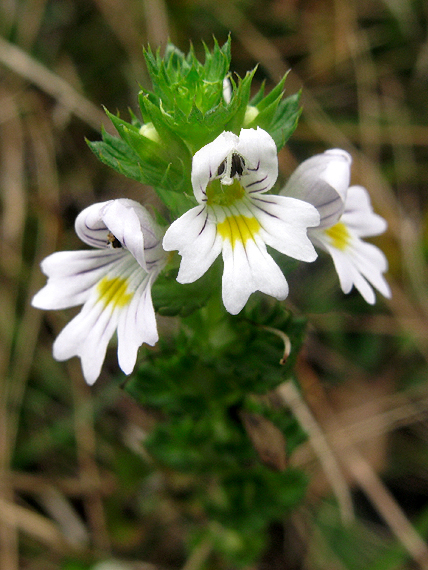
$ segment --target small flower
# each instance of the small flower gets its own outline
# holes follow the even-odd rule
[[[312,205],[294,198],[265,194],[275,183],[278,173],[277,147],[270,135],[260,128],[254,129],[242,129],[239,136],[229,132],[224,132],[194,155],[192,167],[192,184],[195,197],[199,205],[185,213],[169,227],[164,237],[163,246],[166,251],[178,250],[182,258],[177,280],[181,283],[192,283],[205,273],[221,252],[224,263],[222,294],[224,305],[231,314],[240,313],[251,293],[258,290],[281,300],[288,295],[288,284],[282,272],[267,251],[267,245],[286,255],[305,261],[313,261],[317,255],[307,235],[307,228],[319,224],[319,214]]]
[[[92,205],[81,212],[76,220],[75,229],[81,240],[97,249],[55,253],[46,258],[40,266],[48,278],[48,283],[33,298],[32,305],[41,309],[61,309],[83,304],[82,309],[59,334],[53,345],[53,358],[62,361],[78,355],[81,359],[84,377],[89,384],[93,384],[98,377],[104,360],[108,343],[117,328],[119,365],[126,374],[131,373],[135,365],[138,349],[142,343],[153,345],[157,342],[158,336],[154,310],[151,298],[151,286],[166,262],[166,255],[161,246],[161,230],[144,207],[132,200],[118,199]]]
[[[351,157],[347,152],[339,149],[332,149],[309,159],[303,162],[292,175],[281,193],[294,195],[315,205],[320,212],[321,220],[319,227],[309,230],[309,236],[316,246],[328,252],[332,257],[342,290],[346,294],[350,292],[354,285],[369,304],[374,304],[376,299],[372,286],[388,299],[391,295],[390,288],[383,275],[387,270],[388,266],[386,258],[381,250],[372,244],[365,242],[361,238],[378,235],[384,232],[387,226],[385,220],[373,212],[369,195],[366,189],[360,186],[349,186],[351,162]]]

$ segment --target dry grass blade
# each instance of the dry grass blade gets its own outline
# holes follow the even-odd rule
[[[26,494],[42,494],[46,492],[50,492],[54,489],[71,498],[79,498],[92,492],[95,488],[102,494],[108,495],[112,493],[116,490],[116,483],[113,475],[104,475],[100,479],[98,487],[95,486],[97,482],[92,480],[86,481],[82,481],[81,477],[59,478],[50,478],[47,476],[22,472],[14,471],[9,474],[9,484],[17,492],[22,492]]]
[[[152,47],[165,46],[170,36],[167,7],[164,0],[143,0],[144,12],[147,26],[148,42]]]
[[[302,401],[307,393],[310,397],[310,403],[316,414],[323,420],[319,424],[325,437],[337,452],[341,463],[354,481],[362,490],[393,533],[419,567],[424,570],[428,570],[428,546],[420,536],[375,471],[357,448],[351,431],[347,430],[343,440],[337,445],[340,434],[344,434],[340,421],[329,402],[324,390],[316,375],[308,365],[302,365],[299,376],[304,380],[302,385],[306,386],[310,377],[309,381],[314,390],[310,395],[304,389],[302,397],[297,391],[297,397]],[[330,434],[334,434],[334,438],[330,438]]]
[[[3,190],[2,234],[0,239],[1,263],[1,272],[9,282],[15,285],[12,292],[2,297],[2,313],[8,317],[2,324],[2,336],[4,340],[2,344],[0,377],[1,381],[0,402],[0,499],[9,503],[14,501],[13,489],[7,483],[14,443],[11,439],[11,432],[16,426],[10,420],[10,409],[14,407],[10,397],[14,387],[11,372],[13,361],[13,337],[18,325],[16,314],[18,298],[16,285],[21,269],[22,242],[24,229],[26,201],[25,196],[25,187],[23,175],[24,150],[23,129],[16,110],[13,120],[2,124],[2,144],[1,151],[5,166],[1,173]],[[18,562],[18,538],[17,527],[12,520],[9,524],[2,515],[0,519],[0,566],[6,570],[16,570]]]
[[[105,116],[102,111],[72,87],[71,85],[30,56],[23,50],[0,37],[0,62],[12,71],[38,87],[58,101],[59,104],[63,105],[71,112],[99,132],[102,123],[105,122]]]
[[[40,283],[40,277],[39,260],[55,249],[58,231],[56,218],[52,216],[52,212],[57,208],[59,193],[58,182],[56,176],[54,145],[52,134],[47,118],[40,112],[36,120],[28,119],[27,126],[30,137],[30,143],[36,159],[35,178],[38,184],[40,196],[48,207],[41,221],[37,253],[35,261],[28,275],[26,295],[23,314],[18,326],[15,344],[15,356],[10,369],[9,418],[9,445],[14,446],[19,423],[19,416],[26,383],[33,359],[42,315],[31,307],[31,298]]]
[[[329,444],[323,431],[309,408],[291,380],[290,380],[277,387],[276,392],[286,406],[289,407],[302,427],[308,435],[310,443],[315,453],[321,464],[325,474],[337,499],[343,522],[346,524],[350,523],[354,518],[351,494],[349,487],[341,470],[333,449]]]
[[[0,510],[2,514],[2,523],[13,528],[17,528],[26,533],[41,541],[47,546],[56,550],[60,550],[61,552],[70,553],[74,551],[67,539],[52,522],[37,513],[33,512],[26,508],[4,500],[0,498]],[[5,569],[9,567],[3,567]]]
[[[428,570],[428,546],[421,537],[410,522],[403,511],[370,465],[358,451],[353,447],[348,447],[347,451],[341,456],[344,464],[353,478],[371,501],[376,508],[378,513],[384,520],[395,535],[421,569]]]

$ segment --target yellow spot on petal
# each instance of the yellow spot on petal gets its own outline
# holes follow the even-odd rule
[[[245,190],[237,179],[234,180],[232,184],[228,185],[222,184],[218,178],[209,183],[206,193],[207,197],[207,206],[217,205],[229,207],[235,202],[243,197],[245,193]]]
[[[236,243],[238,240],[244,244],[249,240],[254,240],[255,236],[261,228],[260,224],[256,218],[252,217],[248,217],[241,215],[231,216],[225,218],[225,220],[217,225],[217,230],[224,240],[229,240],[234,248]]]
[[[120,307],[124,307],[131,301],[133,294],[132,292],[127,292],[128,288],[128,280],[120,277],[116,277],[111,279],[104,277],[97,286],[99,296],[99,300],[103,303],[106,309],[110,304],[113,308]]]
[[[331,245],[337,249],[341,250],[345,250],[348,245],[350,241],[350,235],[348,230],[346,226],[343,222],[339,222],[331,227],[325,230],[325,234],[329,237],[331,241]]]

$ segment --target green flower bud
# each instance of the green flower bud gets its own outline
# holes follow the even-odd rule
[[[150,123],[143,124],[139,130],[139,133],[146,138],[156,143],[160,143],[161,141],[160,137],[158,132],[154,126],[153,123],[149,122]]]
[[[245,112],[244,121],[244,127],[248,126],[251,122],[252,123],[259,113],[259,111],[255,106],[249,105],[248,105]]]

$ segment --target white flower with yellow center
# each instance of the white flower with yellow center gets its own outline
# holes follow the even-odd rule
[[[385,220],[373,212],[369,195],[366,189],[360,186],[349,186],[352,157],[345,151],[340,149],[332,149],[304,161],[292,175],[281,193],[296,196],[313,204],[318,208],[321,218],[320,226],[309,231],[309,236],[315,245],[328,252],[333,260],[343,292],[347,294],[355,287],[369,304],[374,304],[376,299],[373,287],[387,298],[391,296],[390,288],[383,275],[388,267],[386,258],[382,251],[373,244],[365,242],[361,238],[374,236],[383,233],[387,226]]]
[[[307,228],[317,226],[319,222],[319,214],[312,205],[294,198],[265,194],[275,183],[278,173],[278,162],[276,145],[268,133],[261,129],[242,129],[239,136],[225,131],[211,143],[200,149],[193,157],[192,172],[192,183],[194,195],[199,205],[185,213],[169,227],[164,237],[163,246],[166,251],[177,250],[182,258],[177,280],[181,283],[192,283],[205,273],[221,252],[224,268],[222,283],[222,295],[225,308],[232,314],[239,313],[252,293],[258,290],[281,300],[288,295],[288,284],[281,270],[267,251],[269,246],[288,256],[307,262],[314,261],[318,255],[307,236]]]
[[[142,343],[153,345],[157,342],[158,336],[154,310],[151,298],[151,287],[159,272],[166,265],[166,255],[161,246],[162,231],[144,207],[129,199],[119,199],[92,205],[81,212],[76,220],[75,229],[81,240],[97,249],[54,253],[44,260],[40,266],[48,278],[47,285],[34,296],[32,305],[41,309],[61,309],[83,304],[82,310],[60,333],[53,345],[53,356],[61,362],[77,355],[81,358],[84,377],[89,384],[93,384],[98,377],[104,360],[108,343],[116,330],[118,339],[118,359],[121,369],[127,374],[131,373],[135,365],[138,349]]]

